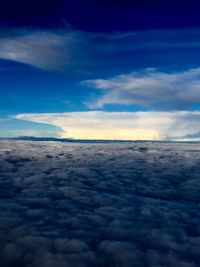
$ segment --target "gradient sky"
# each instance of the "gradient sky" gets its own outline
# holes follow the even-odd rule
[[[66,1],[62,0],[2,0],[0,10],[0,136],[6,137],[30,135],[39,136],[57,136],[90,139],[124,139],[199,140],[200,136],[200,6],[197,1],[157,1],[99,0],[95,1],[89,0]]]

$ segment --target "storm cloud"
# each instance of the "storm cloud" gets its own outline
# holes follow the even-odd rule
[[[19,114],[13,117],[17,119],[30,121],[40,123],[44,123],[60,127],[61,131],[60,136],[69,138],[82,139],[126,140],[164,140],[168,139],[173,140],[181,140],[188,139],[198,140],[200,129],[199,123],[200,117],[200,112],[196,111],[159,112],[114,112],[92,111],[87,112],[76,112],[54,113]]]

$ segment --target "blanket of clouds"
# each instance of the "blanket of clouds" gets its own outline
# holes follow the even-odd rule
[[[0,258],[2,267],[83,267],[92,266],[107,267],[141,267],[146,266],[195,267],[200,266],[200,236],[199,213],[200,179],[199,175],[200,167],[200,145],[196,143],[173,143],[137,142],[115,143],[78,143],[11,141],[0,141]]]

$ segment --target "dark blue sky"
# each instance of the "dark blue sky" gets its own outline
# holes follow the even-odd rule
[[[63,27],[69,24],[73,27],[86,31],[99,31],[103,32],[124,31],[129,31],[153,29],[176,28],[196,27],[200,25],[199,14],[199,1],[174,1],[170,0],[166,1],[160,0],[119,0],[121,1],[113,0],[77,0],[75,1],[71,0],[42,0],[1,0],[0,18],[0,22],[3,27],[28,27],[51,28]]]
[[[76,1],[52,0],[45,1],[19,0],[2,0],[0,5],[0,92],[1,136],[25,134],[28,128],[34,130],[38,127],[34,123],[25,127],[25,123],[14,119],[8,121],[8,116],[24,113],[54,113],[98,110],[106,112],[123,111],[133,112],[138,111],[150,111],[199,110],[199,102],[200,94],[199,90],[190,86],[198,83],[199,75],[189,75],[192,69],[198,70],[200,63],[200,4],[196,1],[104,1],[80,0]],[[166,101],[175,88],[183,86],[182,81],[187,75],[188,86],[184,95],[176,88],[175,93],[175,101]],[[154,89],[149,97],[139,94],[135,90],[153,90],[145,87],[149,79]],[[162,92],[163,97],[151,102],[151,97],[157,99]],[[175,75],[182,78],[171,81]],[[165,86],[161,83],[164,74]],[[154,82],[161,78],[159,85]],[[16,125],[21,131],[15,132]],[[127,88],[122,95],[122,89]],[[197,93],[197,98],[191,95]],[[13,121],[13,130],[11,127]]]

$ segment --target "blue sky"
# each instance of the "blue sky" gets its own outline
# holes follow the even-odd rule
[[[200,131],[197,121],[189,131],[184,130],[189,121],[199,120],[196,115],[200,110],[200,22],[199,15],[200,7],[197,1],[192,1],[188,4],[174,1],[165,2],[161,1],[75,1],[30,1],[10,1],[2,1],[0,15],[0,136],[14,136],[25,135],[79,137],[89,138],[89,132],[93,133],[92,137],[112,138],[112,132],[120,131],[115,138],[130,139],[154,138],[159,139],[184,139],[188,136],[197,138]],[[155,125],[154,111],[160,119],[164,111],[168,122],[168,127],[163,127],[164,119]],[[128,123],[122,127],[114,121],[124,115]],[[86,120],[84,126],[78,127],[79,120],[78,115]],[[146,117],[152,113],[151,124],[146,128]],[[177,131],[172,134],[171,127],[176,127]],[[73,125],[68,121],[69,117],[74,121]],[[171,114],[176,118],[171,123]],[[179,126],[174,122],[181,120]],[[103,132],[103,128],[108,128],[107,132]],[[40,121],[37,114],[40,114]]]

